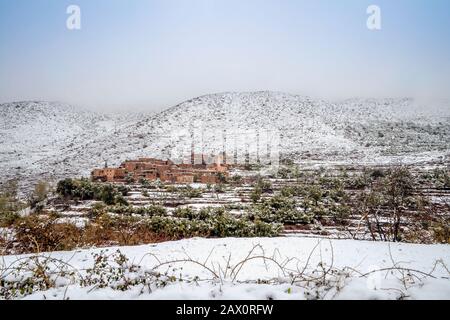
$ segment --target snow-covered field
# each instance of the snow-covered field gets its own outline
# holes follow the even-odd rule
[[[117,289],[117,284],[113,281],[110,286],[81,285],[77,275],[58,276],[55,288],[26,295],[24,299],[450,299],[450,245],[423,245],[345,240],[330,240],[296,237],[292,238],[214,239],[193,239],[142,246],[57,252],[41,255],[55,259],[54,266],[64,264],[78,270],[85,276],[88,268],[92,268],[95,254],[103,251],[107,256],[119,249],[129,260],[122,276],[116,282],[120,283],[159,272],[167,278],[158,285],[145,283],[132,286],[123,291]],[[7,256],[2,258],[1,267],[17,265],[16,261],[30,256]],[[9,277],[17,280],[26,273],[20,272]]]

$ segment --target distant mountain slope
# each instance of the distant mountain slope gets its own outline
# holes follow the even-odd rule
[[[196,146],[206,153],[216,153],[222,150],[223,144],[222,133],[237,140],[237,149],[240,154],[250,144],[255,144],[253,133],[258,133],[258,144],[272,143],[278,135],[281,155],[303,163],[331,164],[336,163],[357,163],[412,162],[431,160],[448,161],[450,146],[450,108],[446,105],[420,105],[410,99],[354,99],[333,103],[290,94],[263,91],[246,93],[224,93],[208,95],[192,99],[154,115],[125,115],[121,117],[97,114],[58,104],[44,103],[24,103],[0,105],[2,126],[0,130],[0,166],[2,178],[9,177],[19,173],[26,177],[58,178],[89,173],[92,168],[105,164],[116,165],[126,159],[143,156],[169,157],[180,147],[189,149],[193,138]],[[269,131],[269,137],[260,134]],[[202,132],[192,137],[192,132]]]
[[[185,131],[191,128],[200,128],[204,136],[195,136],[195,145],[203,145],[203,152],[216,152],[222,149],[222,140],[216,136],[223,131],[236,132],[240,136],[241,150],[249,137],[246,132],[278,131],[281,137],[279,149],[282,155],[298,161],[316,160],[326,162],[370,162],[408,159],[414,161],[415,157],[425,152],[424,157],[439,155],[450,148],[450,116],[447,108],[438,108],[438,112],[430,113],[428,108],[417,106],[412,99],[398,99],[368,100],[354,99],[336,103],[330,103],[296,95],[274,92],[255,92],[251,93],[230,93],[214,94],[195,98],[124,128],[113,136],[95,141],[95,145],[89,145],[76,149],[76,154],[86,154],[85,158],[93,153],[93,148],[98,150],[102,159],[108,159],[112,165],[125,159],[148,155],[155,156],[170,156],[172,150],[180,145],[190,146],[191,137],[185,135]]]
[[[53,166],[54,161],[64,155],[67,151],[109,134],[120,127],[120,117],[111,115],[102,115],[65,104],[54,102],[19,102],[0,104],[0,176],[2,180],[19,177],[39,176],[46,173],[50,175],[58,173]]]

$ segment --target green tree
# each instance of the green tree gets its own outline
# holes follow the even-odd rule
[[[257,203],[261,198],[262,192],[261,188],[258,186],[256,186],[252,191],[250,197],[253,202],[253,203]]]

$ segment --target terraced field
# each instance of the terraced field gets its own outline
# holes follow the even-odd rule
[[[371,172],[384,172],[390,167],[336,167],[332,170],[316,169],[299,170],[297,178],[250,175],[246,172],[247,177],[238,183],[232,183],[214,186],[196,184],[188,186],[155,184],[140,184],[128,185],[128,192],[125,199],[131,208],[145,208],[151,206],[160,206],[165,208],[169,217],[176,209],[189,208],[196,212],[206,208],[223,208],[231,214],[237,217],[252,215],[259,205],[294,188],[305,190],[309,188],[318,188],[322,194],[315,205],[305,206],[309,199],[307,194],[290,194],[286,197],[295,203],[295,211],[310,213],[310,220],[297,223],[279,221],[284,224],[282,236],[319,237],[341,239],[384,240],[378,231],[388,227],[394,223],[392,209],[384,205],[378,205],[376,215],[369,215],[369,208],[362,208],[361,196],[367,194],[373,181],[367,182],[367,186],[353,185],[362,177],[367,176]],[[409,194],[414,199],[421,199],[425,204],[419,208],[414,206],[401,208],[402,213],[399,219],[400,228],[407,230],[411,225],[424,224],[436,218],[448,225],[450,218],[450,187],[436,184],[430,177],[434,170],[412,167],[408,170],[420,185],[415,185]],[[81,224],[88,222],[92,209],[99,201],[63,201],[55,199],[50,201],[49,210],[57,213],[63,220]],[[333,189],[329,184],[339,180],[344,180],[342,190],[343,198],[332,200],[329,196]],[[251,197],[259,181],[264,181],[268,186],[257,201]],[[343,214],[339,214],[338,206],[349,208]],[[427,236],[423,235],[420,241],[427,241]],[[244,172],[235,172],[232,174],[240,176]]]

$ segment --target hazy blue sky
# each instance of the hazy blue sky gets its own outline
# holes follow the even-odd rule
[[[276,90],[331,99],[359,96],[386,97],[408,96],[448,98],[450,90],[450,0],[322,0],[69,0],[0,0],[0,102],[32,99],[65,101],[71,103],[104,108],[133,107],[156,109],[167,107],[191,97],[209,93],[229,91]],[[366,26],[366,8],[372,4],[380,5],[382,16],[382,31],[369,31]],[[80,5],[82,30],[71,31],[66,28],[66,7],[71,4]]]

